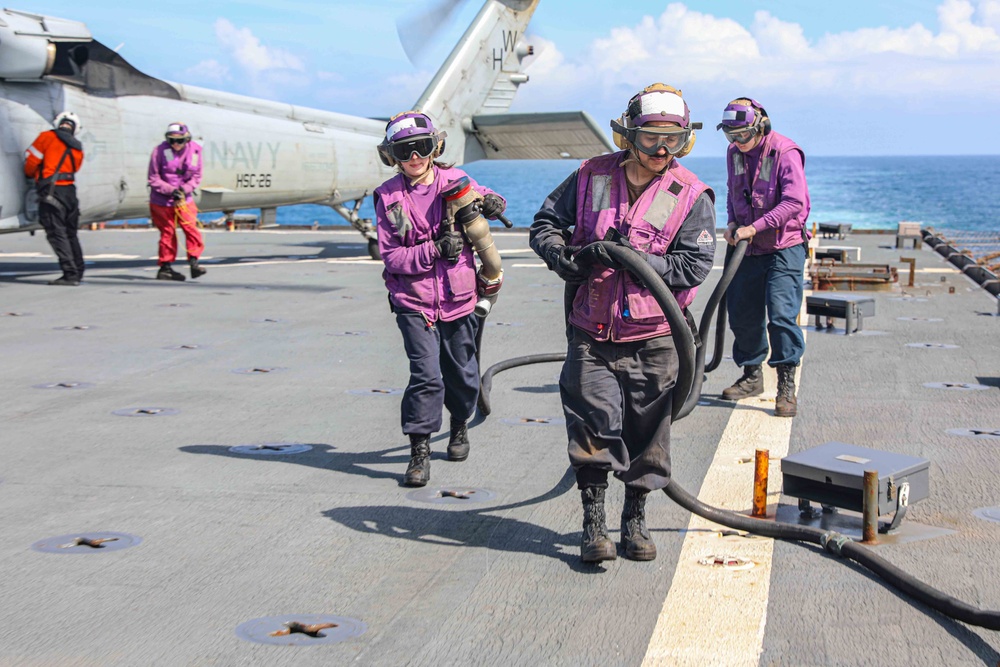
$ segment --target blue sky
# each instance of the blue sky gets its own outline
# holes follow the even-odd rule
[[[521,89],[511,111],[586,110],[603,126],[620,114],[630,94],[657,80],[682,88],[696,119],[708,128],[699,134],[696,156],[723,155],[725,143],[713,127],[729,99],[749,93],[766,106],[776,130],[793,138],[811,155],[897,155],[1000,154],[994,117],[1000,105],[1000,0],[911,0],[821,3],[788,0],[699,2],[576,0],[541,0],[530,28],[540,54],[527,71],[532,80]],[[468,0],[433,40],[416,65],[408,60],[399,43],[395,22],[405,22],[417,7],[432,7],[434,0],[372,0],[368,2],[276,0],[153,3],[56,0],[24,4],[16,9],[84,21],[96,38],[115,49],[141,71],[169,80],[358,115],[387,116],[412,104],[482,3]]]

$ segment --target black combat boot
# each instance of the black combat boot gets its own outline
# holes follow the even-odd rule
[[[191,278],[196,279],[201,276],[207,273],[207,270],[199,266],[198,257],[189,257],[188,260],[190,270]]]
[[[165,262],[160,265],[160,268],[156,276],[157,281],[158,280],[186,281],[186,277],[180,273],[173,270],[169,262]]]
[[[70,286],[79,286],[80,282],[79,280],[70,277],[64,276],[48,282],[47,285]]]
[[[429,435],[410,434],[411,458],[404,479],[404,485],[418,487],[425,486],[429,480],[430,474],[430,454]]]
[[[728,400],[737,400],[762,394],[763,392],[763,378],[761,364],[744,366],[743,369],[743,375],[730,387],[723,390],[722,394],[722,398]]]
[[[789,364],[783,364],[776,367],[778,378],[777,392],[775,408],[775,416],[782,417],[794,417],[797,413],[797,404],[795,378],[796,366]]]
[[[581,490],[584,513],[583,530],[581,549],[581,558],[583,562],[590,563],[616,559],[617,555],[615,546],[607,533],[604,503],[605,489],[597,487],[588,487]]]
[[[621,544],[626,558],[638,561],[650,561],[655,559],[657,554],[656,546],[652,539],[645,522],[645,503],[648,492],[642,490],[626,487],[624,505],[621,520]]]
[[[447,447],[447,456],[448,460],[458,462],[466,460],[469,456],[470,444],[468,437],[468,431],[465,421],[457,421],[452,419],[450,423],[450,438]]]

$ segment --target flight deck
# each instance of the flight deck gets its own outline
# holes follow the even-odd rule
[[[381,274],[356,231],[207,231],[203,278],[182,283],[156,281],[156,231],[81,231],[88,268],[81,287],[47,286],[58,273],[43,237],[0,235],[0,349],[4,355],[0,400],[0,503],[2,507],[0,665],[505,665],[983,666],[1000,663],[1000,634],[951,620],[903,595],[866,570],[811,546],[750,536],[701,520],[658,494],[650,496],[647,520],[660,553],[655,561],[584,565],[580,561],[581,504],[567,460],[557,363],[526,365],[494,376],[490,415],[471,422],[471,457],[460,464],[445,460],[446,431],[432,436],[431,483],[418,491],[400,485],[410,449],[400,430],[399,401],[409,373]],[[873,313],[848,332],[843,319],[802,315],[807,347],[798,382],[799,415],[792,420],[773,417],[775,377],[770,369],[764,395],[733,403],[718,396],[739,375],[726,347],[720,368],[708,375],[698,407],[673,426],[673,476],[677,483],[711,504],[750,513],[756,449],[771,456],[767,516],[801,522],[797,499],[781,494],[780,459],[833,441],[928,460],[929,493],[909,509],[897,535],[884,535],[872,550],[919,579],[978,608],[1000,610],[995,554],[1000,543],[1000,321],[997,300],[927,247],[897,249],[895,235],[847,232],[818,244],[857,247],[861,262],[898,266],[900,280],[882,291],[856,292],[873,300]],[[495,231],[505,282],[484,330],[481,367],[524,355],[565,351],[562,283],[527,247],[527,231]],[[623,486],[612,480],[607,504],[610,534],[617,541]],[[691,308],[698,317],[721,270],[724,244],[718,243],[716,267]],[[844,510],[815,519],[860,532],[860,515]]]

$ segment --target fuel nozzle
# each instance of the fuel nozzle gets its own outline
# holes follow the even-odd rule
[[[475,312],[480,317],[486,317],[495,301],[502,283],[502,275],[501,260],[490,231],[488,222],[481,212],[482,196],[472,188],[470,180],[466,175],[448,185],[441,193],[445,201],[447,217],[459,226],[479,257],[481,266],[477,274],[477,291],[480,297]],[[504,219],[504,224],[511,226],[508,220]]]

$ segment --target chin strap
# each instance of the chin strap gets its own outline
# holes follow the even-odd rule
[[[644,169],[650,170],[646,166],[642,164],[637,155],[635,147],[633,147],[629,152],[628,157],[620,163],[620,166],[624,168],[629,164],[633,163]],[[672,159],[668,159],[667,163],[663,169],[658,172],[652,172],[659,176],[665,175],[673,161]],[[667,157],[671,158],[675,157],[668,154]]]
[[[408,177],[410,182],[409,185],[412,187],[419,183],[427,176],[428,172],[432,172],[433,168],[433,162],[431,162],[426,170],[418,176],[414,177]],[[405,175],[405,171],[401,173]]]

